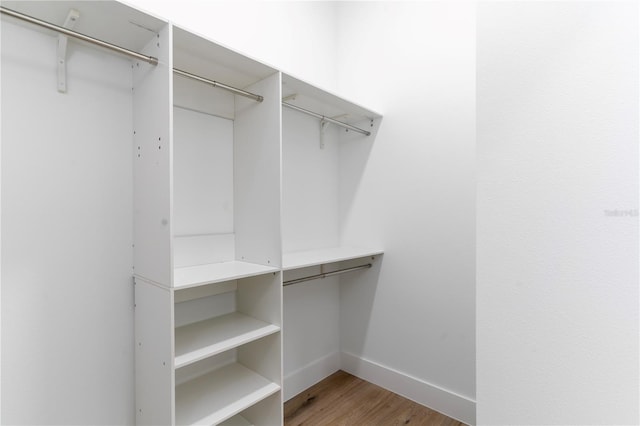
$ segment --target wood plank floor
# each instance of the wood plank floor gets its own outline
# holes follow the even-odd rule
[[[396,425],[423,426],[464,426],[464,424],[382,388],[358,378],[343,371],[339,371],[287,401],[284,406],[284,426],[392,426]]]

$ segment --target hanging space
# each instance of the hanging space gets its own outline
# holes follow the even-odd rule
[[[282,336],[282,293],[280,227],[280,76],[279,72],[173,25],[169,107],[171,115],[170,143],[165,145],[156,134],[148,139],[156,145],[141,149],[141,158],[148,156],[144,164],[139,163],[141,182],[137,192],[139,237],[144,247],[137,246],[146,271],[136,270],[136,300],[138,359],[139,424],[278,425],[282,420]],[[144,125],[152,128],[165,124],[143,119]]]
[[[145,68],[146,75],[136,77],[142,86],[166,72],[167,55],[162,54],[162,35],[168,23],[116,2],[92,2],[80,1],[50,2],[2,1],[2,285],[3,301],[2,354],[2,381],[2,421],[8,424],[84,424],[90,419],[122,419],[123,395],[128,398],[129,390],[109,392],[114,383],[132,384],[133,330],[126,325],[132,320],[131,298],[133,171],[132,143],[135,128],[131,114],[137,97],[133,92],[135,68]],[[138,105],[139,109],[153,115],[153,104]],[[157,120],[168,123],[168,108]],[[6,10],[30,17],[27,21]],[[71,400],[74,406],[61,409]],[[165,63],[159,65],[151,56]]]
[[[283,209],[282,213],[284,310],[284,399],[287,400],[341,368],[341,334],[344,327],[341,309],[342,292],[355,290],[358,283],[364,283],[367,292],[374,291],[383,252],[379,244],[375,230],[360,227],[361,221],[352,215],[350,208],[353,201],[358,195],[358,182],[365,170],[368,157],[381,119],[380,115],[283,73],[282,81],[283,175]]]

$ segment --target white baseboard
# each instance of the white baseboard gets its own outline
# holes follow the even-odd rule
[[[336,352],[318,359],[295,371],[288,374],[284,377],[283,398],[286,401],[301,392],[332,374],[340,369],[341,358],[340,353]]]
[[[382,387],[464,423],[475,426],[476,416],[476,405],[475,401],[408,375],[373,362],[342,351],[340,362],[341,369],[358,377]]]

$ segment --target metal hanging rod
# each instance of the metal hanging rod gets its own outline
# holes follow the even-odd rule
[[[148,56],[92,37],[69,29],[58,25],[53,24],[25,14],[0,6],[1,13],[50,30],[114,51],[143,61],[155,66],[158,65],[158,59],[152,56]],[[263,97],[216,81],[207,79],[175,68],[173,72],[188,78],[212,85],[221,89],[226,90],[235,94],[247,97],[259,102],[263,101]]]
[[[152,56],[148,56],[104,41],[83,34],[54,24],[26,15],[4,7],[0,6],[0,12],[9,16],[49,29],[63,34],[72,37],[82,40],[89,43],[94,44],[113,51],[141,60],[153,65],[158,65],[158,59]]]
[[[328,277],[341,274],[358,270],[367,269],[372,267],[371,263],[364,265],[342,269],[310,276],[305,277],[286,281],[283,282],[283,286],[287,286],[307,281]]]
[[[173,71],[174,73],[197,81],[202,82],[238,95],[246,97],[254,100],[258,102],[262,102],[264,100],[263,96],[259,95],[236,88],[219,82],[201,77],[187,72],[176,68],[174,68]]]
[[[283,101],[282,104],[284,106],[312,116],[320,119],[323,121],[329,122],[353,131],[369,136],[372,132],[367,131],[343,122],[330,118],[306,109],[300,107]]]

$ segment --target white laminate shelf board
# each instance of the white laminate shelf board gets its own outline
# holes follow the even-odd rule
[[[217,425],[220,426],[254,426],[249,422],[243,417],[239,415],[237,415]]]
[[[222,282],[249,277],[260,275],[273,272],[278,272],[279,268],[239,261],[225,262],[178,268],[174,268],[174,288],[179,289]]]
[[[289,253],[283,254],[283,270],[289,270],[319,265],[378,255],[383,254],[383,250],[373,249],[368,249],[349,247],[335,247],[329,248]]]
[[[232,313],[177,328],[175,332],[175,369],[180,368],[192,363],[261,338],[279,331],[281,327],[251,317],[238,312]]]
[[[163,20],[119,2],[90,2],[82,0],[41,2],[37,1],[10,1],[2,0],[2,6],[47,22],[59,25],[64,21],[70,9],[78,10],[81,16],[73,30],[134,51],[141,51],[155,33],[159,32],[168,23]],[[51,34],[51,31],[30,24],[30,28]]]
[[[234,363],[176,387],[176,425],[213,424],[218,424],[234,416],[249,407],[280,390],[280,386],[239,364]]]
[[[283,97],[291,95],[299,95],[292,99],[286,102],[288,102],[326,116],[343,115],[347,115],[350,122],[355,119],[355,122],[365,119],[374,119],[383,116],[378,113],[347,100],[335,94],[329,92],[283,72],[282,76],[283,88]]]

